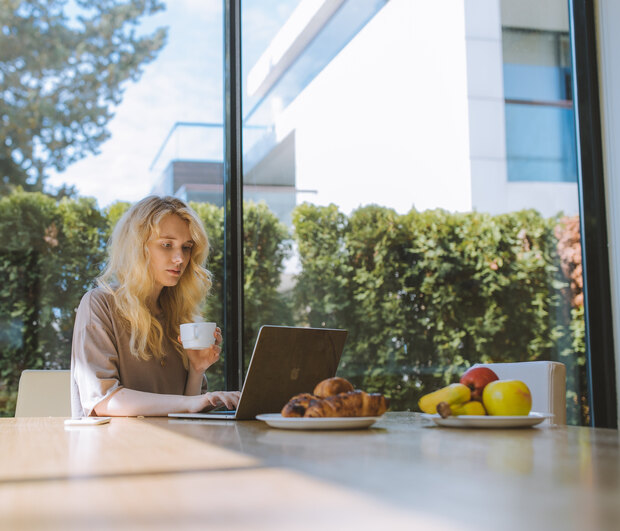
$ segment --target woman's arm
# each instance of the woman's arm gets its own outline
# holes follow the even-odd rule
[[[191,396],[200,395],[203,391],[204,378],[205,378],[204,372],[195,371],[190,367],[188,372],[188,376],[185,388],[184,395]]]
[[[188,377],[184,394],[189,396],[201,394],[202,390],[203,380],[205,371],[212,365],[220,359],[222,336],[220,327],[216,327],[214,334],[215,340],[214,344],[202,350],[186,349],[189,364],[188,371]],[[180,336],[178,340],[182,343]]]
[[[161,394],[138,391],[124,388],[120,388],[95,406],[94,411],[97,416],[164,416],[169,413],[186,412],[198,412],[210,406],[215,407],[224,405],[229,409],[236,408],[239,398],[239,392],[218,392],[199,394],[192,396]]]

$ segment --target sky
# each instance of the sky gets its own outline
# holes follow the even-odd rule
[[[74,185],[80,195],[95,197],[100,208],[119,200],[136,201],[148,194],[160,176],[149,169],[165,139],[176,122],[192,122],[223,123],[223,0],[168,0],[166,10],[144,21],[141,29],[145,32],[164,25],[169,28],[168,41],[156,60],[146,66],[140,80],[126,85],[123,99],[108,127],[112,137],[101,145],[99,154],[89,156],[71,165],[63,173],[52,173],[47,183],[51,188],[66,184]],[[298,0],[246,0],[243,4],[244,28],[254,37],[244,48],[244,65],[251,65]]]
[[[101,145],[99,154],[89,156],[71,165],[63,173],[51,174],[48,186],[74,185],[80,195],[94,197],[101,209],[118,200],[136,201],[152,192],[159,182],[170,152],[185,160],[223,160],[223,128],[196,128],[180,130],[167,145],[165,155],[158,159],[157,155],[175,124],[179,122],[223,124],[223,38],[223,0],[168,0],[166,10],[143,21],[140,31],[149,32],[161,26],[168,26],[168,41],[155,60],[146,66],[139,81],[127,83],[122,101],[108,127],[112,137]],[[346,211],[376,201],[406,213],[413,205],[412,194],[405,190],[395,196],[389,181],[414,187],[415,179],[404,180],[400,172],[386,165],[390,160],[397,167],[401,160],[380,151],[378,142],[370,137],[363,142],[365,156],[360,156],[355,134],[349,130],[339,130],[335,125],[343,120],[316,120],[314,114],[337,104],[331,113],[334,117],[348,107],[353,114],[345,123],[362,120],[357,132],[363,132],[368,106],[356,100],[369,96],[380,79],[365,79],[363,89],[348,93],[347,79],[331,83],[348,101],[338,104],[338,95],[332,91],[320,98],[298,105],[303,114],[294,110],[289,114],[297,120],[296,132],[300,139],[311,134],[312,127],[318,127],[317,138],[297,145],[297,159],[306,161],[298,164],[298,188],[313,191],[314,195],[298,198],[322,204],[336,203]],[[248,73],[302,0],[242,0],[242,67],[244,88]],[[358,56],[371,58],[377,41],[366,38],[368,48],[356,47]],[[376,173],[391,175],[383,188],[371,190]],[[374,160],[381,166],[366,176],[369,159]],[[348,187],[355,173],[356,193],[343,193]],[[443,192],[443,206],[454,208],[460,199],[447,203]],[[423,207],[436,206],[431,201],[427,206],[416,193],[416,202]],[[322,139],[331,131],[335,138],[326,144]],[[341,153],[337,157],[330,148],[338,143]],[[364,79],[366,66],[362,65],[357,79]],[[340,165],[345,164],[336,180],[333,171]],[[322,78],[329,81],[333,77],[327,68]],[[310,109],[310,115],[304,120],[303,108]],[[332,121],[330,130],[324,130],[324,123]],[[311,147],[304,159],[303,145]],[[383,143],[391,143],[390,136],[385,136]],[[379,34],[373,38],[381,40],[387,37]],[[386,91],[378,85],[376,91],[381,93]],[[360,115],[359,108],[366,108],[366,113]],[[362,175],[370,182],[361,184]],[[319,156],[321,146],[327,150]],[[349,72],[350,65],[340,69]],[[405,119],[403,126],[410,128]]]

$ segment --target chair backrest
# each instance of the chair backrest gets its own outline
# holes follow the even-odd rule
[[[43,417],[47,416],[60,417],[71,417],[70,376],[70,370],[24,370],[21,375],[18,390],[15,417]]]
[[[486,366],[493,370],[500,379],[515,379],[523,381],[529,388],[532,394],[532,411],[554,414],[554,418],[545,422],[552,424],[566,424],[566,370],[565,365],[559,362],[543,361],[528,362],[502,363],[477,364],[476,366]]]

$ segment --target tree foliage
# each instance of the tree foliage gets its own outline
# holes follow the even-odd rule
[[[456,379],[465,368],[476,362],[495,361],[561,360],[567,364],[569,423],[585,423],[583,406],[585,350],[583,306],[574,306],[566,272],[574,252],[558,254],[558,240],[568,240],[555,219],[544,219],[532,210],[494,216],[478,213],[451,213],[439,210],[398,214],[392,209],[371,205],[344,216],[335,206],[299,205],[293,213],[294,238],[299,251],[300,268],[292,294],[281,289],[283,267],[292,250],[289,231],[265,205],[248,202],[244,206],[244,355],[247,363],[260,325],[269,324],[346,328],[349,334],[339,371],[360,388],[389,394],[394,409],[414,409],[421,394]],[[102,269],[108,235],[130,203],[118,202],[100,212],[92,199],[55,199],[43,194],[18,190],[0,200],[0,235],[4,243],[0,258],[0,393],[13,393],[23,368],[68,368],[74,313],[80,299]],[[213,275],[213,288],[204,305],[204,318],[224,325],[224,209],[205,203],[191,203],[205,225],[211,246],[207,267]],[[224,362],[209,370],[210,388],[225,388]],[[12,413],[12,406],[0,404],[0,412]]]
[[[439,210],[398,214],[390,209],[372,205],[358,209],[347,218],[333,205],[324,207],[305,204],[296,209],[293,219],[302,268],[296,287],[296,309],[308,325],[346,328],[349,334],[339,372],[361,388],[388,393],[396,410],[413,408],[422,394],[453,381],[469,366],[478,362],[508,362],[538,360],[556,360],[568,362],[569,368],[583,371],[579,337],[584,325],[579,312],[571,312],[570,298],[566,296],[567,280],[561,271],[554,232],[557,220],[543,218],[534,211],[523,211],[495,216],[478,213],[451,213]],[[577,406],[569,410],[569,420],[578,423],[581,413]]]
[[[0,200],[0,236],[4,243],[0,256],[0,333],[0,413],[12,414],[14,399],[3,406],[3,394],[13,398],[21,371],[25,369],[56,369],[69,367],[72,334],[75,311],[83,294],[92,287],[104,264],[106,243],[114,226],[130,205],[126,202],[118,202],[100,211],[93,200],[84,198],[58,200],[41,193],[31,193],[18,189]],[[265,204],[244,204],[245,250],[245,293],[246,299],[244,352],[250,353],[260,325],[270,322],[276,324],[290,324],[291,316],[287,298],[278,291],[284,260],[290,249],[287,230]],[[213,287],[203,309],[204,318],[223,324],[224,292],[224,216],[222,208],[206,203],[190,203],[205,224],[211,247],[207,266],[213,277]],[[209,370],[209,384],[212,389],[225,388],[224,363],[219,363]],[[226,347],[224,343],[223,360],[226,356]]]
[[[74,313],[84,292],[92,286],[92,280],[99,274],[103,256],[103,235],[106,221],[97,208],[94,200],[85,198],[56,200],[41,193],[29,193],[19,190],[0,199],[0,232],[3,243],[0,255],[0,387],[15,389],[22,369],[67,368],[72,336]]]
[[[246,364],[249,360],[259,328],[264,324],[292,324],[290,302],[285,294],[280,292],[279,288],[285,259],[290,255],[290,244],[288,230],[269,209],[265,203],[245,202],[243,210],[244,240],[244,308],[243,351]],[[211,273],[213,283],[210,296],[205,300],[204,316],[208,320],[224,323],[224,300],[226,296],[224,281],[224,209],[208,203],[191,203],[205,225],[211,247],[207,267]],[[224,365],[220,364],[209,371],[209,385],[222,390],[225,386]],[[226,343],[223,347],[223,359],[227,353]]]
[[[48,171],[52,167],[59,171],[90,153],[97,153],[99,145],[110,136],[106,127],[113,115],[113,108],[121,102],[125,82],[138,79],[144,65],[154,59],[166,41],[166,30],[161,28],[149,35],[139,35],[136,28],[141,17],[155,13],[164,8],[160,0],[105,0],[94,2],[82,0],[0,0],[0,194],[5,194],[16,186],[41,191]]]

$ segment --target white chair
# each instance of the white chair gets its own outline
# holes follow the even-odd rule
[[[70,370],[24,370],[21,375],[18,390],[15,417],[43,417],[47,416],[58,417],[71,417]]]
[[[532,394],[532,411],[554,414],[554,418],[544,422],[551,424],[566,424],[566,366],[560,362],[542,361],[528,362],[502,363],[476,364],[475,366],[484,366],[493,370],[500,379],[514,379],[523,381],[528,387]]]

